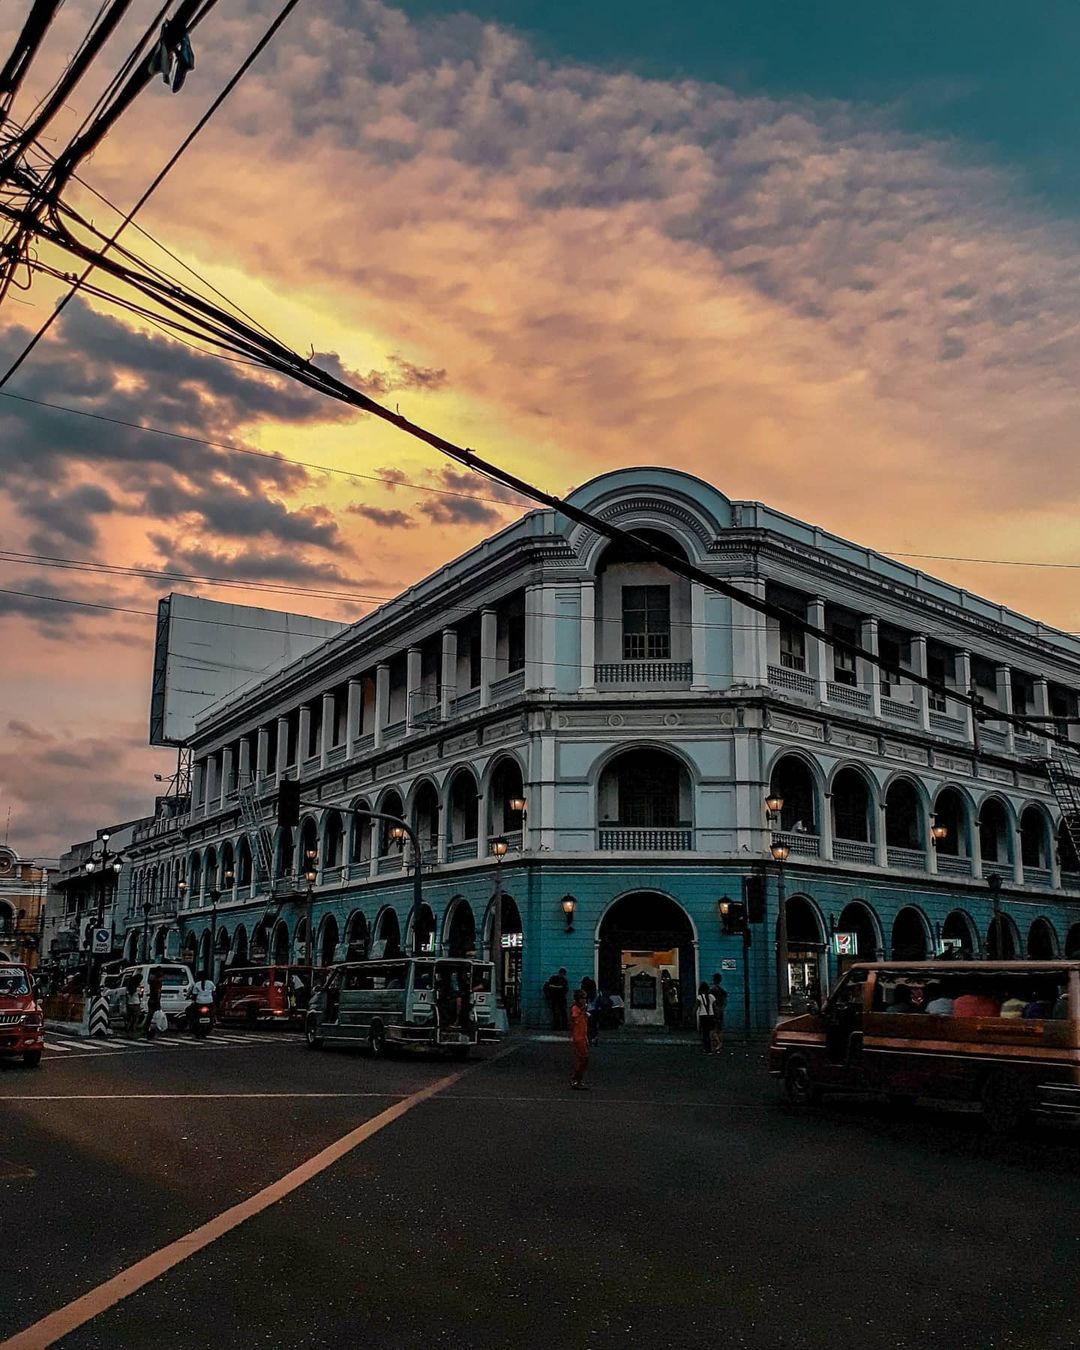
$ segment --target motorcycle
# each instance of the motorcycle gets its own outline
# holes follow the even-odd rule
[[[211,1005],[207,1003],[196,1003],[191,1006],[190,1021],[191,1029],[195,1038],[205,1038],[213,1028],[213,1010]]]

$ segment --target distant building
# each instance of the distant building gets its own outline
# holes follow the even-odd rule
[[[540,1018],[544,979],[561,966],[625,996],[633,1022],[657,1021],[663,973],[680,981],[685,1006],[698,979],[725,968],[736,1023],[745,978],[758,1026],[775,1011],[781,874],[770,845],[783,845],[790,982],[798,1000],[828,989],[845,961],[885,954],[910,959],[946,951],[1042,956],[1080,953],[1080,868],[1042,765],[1049,742],[1003,723],[974,725],[964,695],[974,688],[988,709],[1075,718],[1080,690],[1080,640],[755,502],[734,502],[705,482],[675,470],[639,468],[605,474],[574,492],[572,502],[676,551],[703,569],[880,655],[881,667],[679,576],[549,509],[533,512],[306,654],[197,716],[191,810],[136,829],[128,855],[133,870],[126,948],[221,963],[395,951],[409,942],[409,858],[365,809],[406,816],[421,837],[424,902],[418,921],[426,949],[453,955],[488,951],[497,867],[504,897],[500,951],[509,999]],[[740,937],[724,934],[718,902],[765,878],[766,918],[754,926],[746,971]],[[256,822],[270,822],[281,777],[299,777],[308,803],[299,831],[269,830],[269,855],[261,861]],[[1000,921],[994,925],[992,878],[1000,880]],[[778,819],[766,819],[767,797],[784,799]],[[931,675],[941,688],[931,693],[912,676]],[[493,840],[507,841],[501,864],[490,853]]]
[[[50,870],[56,867],[56,860],[39,858],[24,860],[9,846],[0,844],[0,960],[20,961],[31,967],[38,965],[43,913]]]
[[[136,828],[151,822],[154,817],[145,817],[100,830],[94,838],[72,845],[59,859],[51,876],[42,929],[42,958],[66,972],[84,967],[87,959],[86,932],[89,925],[107,928],[110,934],[110,956],[120,954],[130,900],[131,869],[127,862],[127,851]]]

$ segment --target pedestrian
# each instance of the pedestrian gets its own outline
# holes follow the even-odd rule
[[[586,1008],[588,1016],[588,1032],[590,1047],[598,1044],[599,1027],[598,1023],[599,1001],[598,989],[595,981],[591,976],[587,975],[580,980],[580,985],[586,996]]]
[[[720,973],[713,973],[711,991],[713,1002],[713,1013],[714,1021],[712,1031],[712,1047],[713,1053],[719,1054],[723,1047],[724,1019],[728,994],[722,984],[722,977]]]
[[[697,999],[697,1014],[698,1028],[701,1036],[703,1052],[707,1054],[713,1053],[712,1038],[715,1019],[714,1014],[714,1000],[709,984],[704,981],[699,985]]]
[[[155,1016],[161,1009],[161,993],[163,981],[163,976],[160,967],[154,967],[150,973],[148,985],[147,1018],[145,1029],[145,1038],[151,1041],[156,1033]]]
[[[134,1038],[137,1030],[140,1007],[140,999],[139,992],[141,981],[138,971],[132,971],[126,978],[124,989],[125,1035],[130,1038]]]
[[[584,1079],[589,1060],[588,1016],[584,989],[579,989],[575,992],[570,1013],[570,1038],[574,1056],[574,1062],[571,1080],[572,1089],[584,1090],[586,1086]]]
[[[569,989],[569,984],[565,968],[560,968],[556,975],[551,976],[543,988],[551,1010],[553,1030],[566,1030],[568,1025],[567,1016],[567,1000]]]
[[[208,972],[202,971],[192,988],[192,1001],[188,1009],[188,1019],[189,1029],[194,1033],[196,1028],[197,1006],[202,1005],[210,1005],[212,1018],[213,1014],[213,1007],[216,990],[216,986],[209,976]]]
[[[662,974],[662,996],[664,1021],[669,1030],[678,1032],[682,1019],[682,1002],[678,981],[672,978],[665,970]]]

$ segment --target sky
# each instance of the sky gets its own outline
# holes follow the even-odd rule
[[[192,269],[284,339],[420,421],[562,494],[606,468],[663,462],[703,476],[733,498],[759,499],[1070,631],[1080,629],[1077,542],[1080,152],[1075,72],[1080,10],[1072,4],[932,3],[886,7],[849,3],[508,0],[305,0],[137,219],[177,260],[137,233],[129,241],[155,263]],[[220,361],[90,297],[75,300],[0,395],[0,836],[24,855],[50,854],[149,808],[172,756],[146,745],[155,602],[171,589],[351,620],[518,515],[521,507],[384,425],[247,367]],[[279,5],[268,0],[222,0],[193,38],[198,64],[179,95],[155,83],[100,147],[82,177],[109,202],[128,208],[247,53]],[[96,0],[69,0],[13,116],[22,117],[58,74],[99,7]],[[130,18],[49,134],[64,145],[157,6],[135,0]],[[57,292],[41,277],[0,305],[0,367],[50,312]],[[0,6],[0,53],[7,52],[31,0]],[[82,187],[71,199],[100,225],[117,217]],[[186,585],[101,568],[176,571],[210,579]]]

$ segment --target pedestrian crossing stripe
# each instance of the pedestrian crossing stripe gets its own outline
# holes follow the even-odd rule
[[[64,1054],[74,1052],[88,1055],[161,1050],[172,1048],[199,1048],[200,1043],[208,1046],[236,1048],[240,1046],[258,1044],[298,1044],[298,1037],[285,1041],[278,1035],[224,1034],[207,1036],[200,1041],[189,1037],[161,1034],[150,1040],[132,1040],[116,1037],[107,1041],[83,1039],[46,1031],[45,1049]]]

